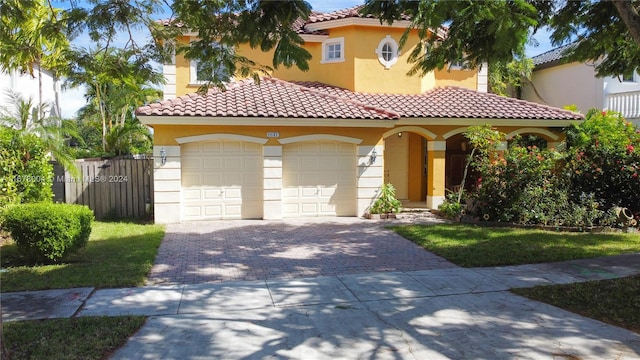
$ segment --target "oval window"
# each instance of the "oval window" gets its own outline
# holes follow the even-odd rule
[[[387,69],[388,69],[397,62],[399,54],[398,49],[398,45],[396,41],[388,35],[379,43],[379,44],[376,50],[378,57],[379,62]]]

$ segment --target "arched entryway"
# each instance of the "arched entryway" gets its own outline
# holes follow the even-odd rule
[[[384,182],[392,184],[396,190],[396,197],[406,203],[425,203],[427,195],[428,169],[427,146],[428,140],[436,136],[427,130],[419,127],[411,127],[407,126],[398,128],[391,130],[384,134]]]
[[[446,141],[446,155],[445,162],[446,166],[445,171],[445,185],[448,190],[455,191],[459,190],[463,180],[464,172],[468,157],[471,153],[471,147],[468,142],[463,133],[459,133],[451,136]],[[471,183],[469,180],[465,184],[465,188],[469,188]]]

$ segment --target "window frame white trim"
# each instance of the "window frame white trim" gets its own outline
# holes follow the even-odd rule
[[[197,79],[197,71],[198,61],[196,60],[191,59],[190,61],[189,59],[189,68],[190,72],[188,85],[186,86],[200,86],[207,83],[206,81]],[[231,82],[235,78],[232,74],[229,78]],[[195,41],[196,40],[191,40],[191,42]],[[216,45],[220,46],[222,45],[218,44]],[[175,62],[175,57],[174,59],[174,64]]]
[[[337,37],[335,38],[329,38],[323,41],[322,46],[322,58],[320,62],[321,64],[345,62],[345,54],[344,41],[344,37]],[[334,44],[340,44],[340,58],[328,59],[328,55],[329,55],[327,50],[328,46]]]
[[[399,58],[400,54],[398,43],[390,35],[386,35],[386,37],[381,40],[378,45],[375,51],[378,57],[378,61],[386,68],[384,69],[389,69],[396,64]],[[388,44],[391,48],[392,53],[392,57],[389,61],[385,59],[383,53],[383,48]]]
[[[191,60],[189,61],[190,67],[190,72],[189,85],[201,85],[205,83],[204,81],[200,80],[197,79],[197,70],[198,62],[195,60]]]

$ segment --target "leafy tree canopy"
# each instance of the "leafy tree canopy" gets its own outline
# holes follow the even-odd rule
[[[566,61],[588,61],[597,62],[596,70],[599,76],[623,74],[640,69],[640,1],[551,1],[529,0],[491,1],[448,1],[426,0],[417,1],[399,0],[366,0],[362,11],[371,14],[390,24],[404,13],[411,16],[411,28],[417,30],[424,43],[412,50],[411,59],[414,63],[413,72],[424,73],[444,67],[446,63],[463,59],[473,67],[486,62],[490,64],[508,64],[511,60],[525,57],[525,45],[533,39],[531,35],[544,26],[551,28],[553,45],[577,41],[577,45],[568,50]],[[448,27],[447,36],[443,38],[434,35],[434,29]]]
[[[53,0],[4,0],[0,4],[4,22],[25,22],[32,9],[49,10],[51,16],[41,16],[53,25],[41,28],[45,39],[58,39],[54,34],[63,33],[71,37],[86,31],[100,50],[113,47],[119,34],[129,35],[121,47],[132,52],[137,65],[148,64],[151,59],[166,64],[174,51],[199,61],[205,69],[215,70],[221,66],[228,71],[207,71],[210,84],[219,84],[230,73],[256,77],[274,67],[285,66],[308,70],[310,55],[302,46],[303,41],[292,26],[297,21],[307,19],[311,11],[310,4],[302,0],[277,1],[251,0],[69,0],[67,8],[61,14],[52,6]],[[464,60],[469,66],[505,64],[525,57],[525,45],[533,40],[532,35],[541,28],[550,27],[554,46],[578,40],[578,45],[569,50],[567,61],[596,61],[598,75],[615,75],[637,71],[640,66],[640,0],[620,1],[568,1],[512,0],[505,1],[365,0],[362,11],[377,17],[383,22],[392,22],[404,14],[411,16],[411,29],[415,29],[423,40],[410,54],[414,73],[423,73],[442,68],[448,63]],[[234,46],[245,42],[252,47],[275,52],[271,64],[259,64],[234,52]],[[198,34],[198,40],[186,46],[175,45],[174,38],[185,31]],[[169,24],[160,24],[154,19],[167,8]],[[145,29],[152,35],[146,41],[139,36],[139,29]]]

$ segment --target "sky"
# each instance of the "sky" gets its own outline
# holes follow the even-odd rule
[[[61,95],[61,110],[63,118],[74,118],[78,110],[86,104],[84,97],[84,88],[76,88],[63,91]],[[313,10],[323,12],[328,12],[355,6],[362,4],[364,0],[307,0],[311,5]],[[549,39],[549,32],[545,31],[539,31],[535,38],[539,44],[537,47],[527,46],[527,56],[534,56],[545,52],[553,48]],[[73,41],[72,46],[87,47],[91,45],[87,36],[81,36]],[[61,7],[66,7],[63,0],[54,1],[54,6]],[[165,14],[159,14],[159,18],[171,16],[166,12]]]

